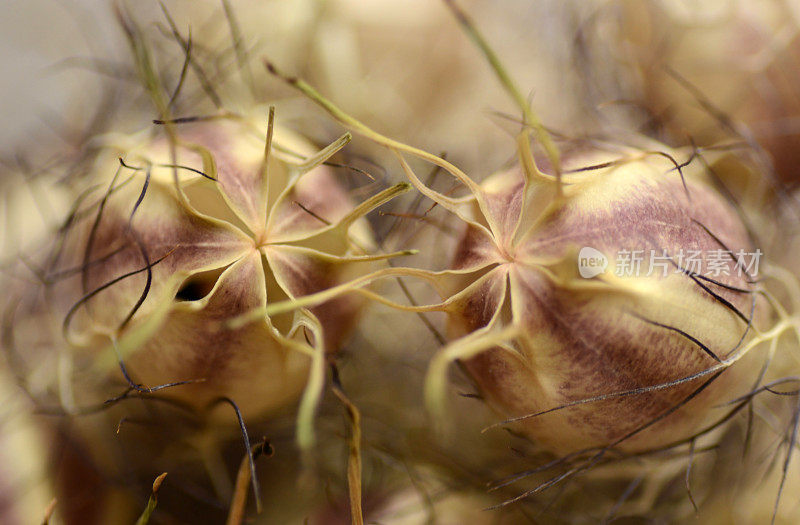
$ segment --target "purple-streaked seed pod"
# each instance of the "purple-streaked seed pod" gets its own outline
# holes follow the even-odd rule
[[[444,301],[420,307],[394,306],[416,312],[442,311],[448,315],[452,341],[432,359],[426,383],[426,399],[438,422],[447,418],[443,407],[448,364],[461,360],[488,402],[507,418],[504,422],[557,454],[596,449],[601,456],[610,448],[636,452],[670,446],[712,430],[727,417],[726,405],[757,386],[762,368],[756,352],[795,325],[780,307],[771,308],[755,274],[764,252],[751,238],[739,211],[716,186],[716,174],[707,167],[733,156],[723,151],[676,150],[639,136],[639,146],[590,146],[559,160],[557,151],[543,139],[550,163],[543,172],[537,165],[530,144],[532,130],[525,127],[518,137],[519,167],[477,183],[449,161],[381,135],[342,111],[301,80],[283,77],[347,126],[393,151],[410,181],[420,192],[463,221],[465,230],[449,270],[428,273],[414,269],[406,273],[430,281]],[[424,185],[405,158],[414,156],[442,168],[469,190],[464,196],[445,195]]]
[[[58,247],[46,265],[51,271],[44,293],[49,297],[76,374],[105,378],[111,376],[141,393],[170,384],[158,393],[202,412],[222,397],[235,401],[245,418],[262,415],[293,404],[308,383],[311,368],[319,389],[325,359],[344,343],[354,324],[363,299],[353,295],[338,295],[324,304],[292,314],[266,316],[267,302],[289,300],[323,290],[372,271],[387,254],[374,255],[375,246],[363,215],[405,189],[399,185],[356,205],[331,167],[323,165],[350,140],[347,134],[315,155],[301,139],[274,125],[272,116],[261,120],[232,116],[163,127],[162,135],[106,136],[95,138],[102,150],[89,178],[90,188],[80,199],[56,243]],[[61,386],[61,401],[67,411],[74,411],[77,375]],[[313,412],[318,393],[315,389],[304,405],[306,417]]]
[[[407,268],[404,275],[424,278],[441,297],[441,303],[413,306],[382,300],[385,304],[416,313],[443,312],[448,316],[450,341],[432,358],[424,389],[434,424],[446,421],[447,369],[452,362],[460,361],[484,400],[506,419],[496,424],[530,439],[535,446],[562,458],[509,477],[491,486],[497,490],[551,469],[558,472],[547,481],[502,503],[511,504],[608,462],[686,445],[691,457],[696,441],[717,443],[726,423],[766,388],[764,378],[779,349],[780,336],[797,332],[797,318],[786,311],[784,294],[776,298],[760,278],[759,267],[772,279],[780,273],[764,255],[757,234],[779,223],[752,206],[739,206],[743,192],[747,202],[761,202],[766,173],[731,152],[742,145],[674,149],[633,132],[623,140],[565,139],[570,151],[564,157],[488,44],[455,2],[447,2],[523,113],[517,140],[518,166],[479,183],[444,158],[378,133],[335,105],[302,79],[283,74],[268,62],[267,69],[310,98],[348,128],[391,150],[411,183],[424,195],[462,222],[464,230],[449,269],[436,271]],[[409,162],[413,157],[439,167],[469,191],[441,193],[421,181]],[[751,199],[741,184],[729,189],[723,182],[747,172]],[[796,425],[786,433],[789,443],[796,441]]]
[[[564,168],[585,170],[566,177],[562,197],[557,197],[551,181],[526,182],[519,168],[497,175],[481,185],[484,218],[468,226],[451,267],[467,275],[451,293],[460,297],[458,307],[449,310],[452,337],[486,332],[483,340],[491,342],[498,330],[514,332],[484,351],[462,361],[486,400],[508,418],[510,425],[549,449],[563,454],[596,447],[612,447],[628,451],[651,450],[687,439],[726,414],[724,404],[753,388],[759,365],[737,364],[760,339],[753,324],[765,315],[753,272],[761,254],[751,241],[734,207],[712,188],[696,162],[677,169],[673,160],[684,154],[664,149],[663,154],[631,151],[614,155],[577,155]]]

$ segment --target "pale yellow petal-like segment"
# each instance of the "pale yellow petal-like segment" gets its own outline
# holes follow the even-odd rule
[[[425,400],[427,408],[439,428],[445,424],[446,414],[446,406],[447,370],[450,364],[458,360],[464,360],[472,358],[481,353],[494,349],[498,351],[507,351],[500,348],[504,344],[519,336],[521,330],[517,327],[512,325],[493,332],[489,327],[474,332],[447,345],[436,354],[431,361],[426,375],[425,386]]]
[[[326,228],[332,223],[341,219],[343,211],[352,206],[347,195],[327,170],[319,167],[350,142],[352,136],[347,133],[300,164],[284,164],[289,173],[285,184],[278,193],[275,201],[271,206],[266,225],[265,241],[272,243],[291,242],[306,238]]]
[[[325,380],[326,349],[324,343],[325,336],[321,324],[309,311],[299,313],[296,319],[296,325],[305,327],[312,333],[314,340],[312,359],[310,371],[306,385],[299,405],[297,417],[297,442],[300,449],[305,451],[309,450],[315,441],[314,419],[322,396]]]
[[[432,280],[431,272],[409,268],[384,268],[336,286],[318,292],[293,299],[270,304],[264,309],[255,310],[233,318],[227,324],[231,327],[239,327],[254,321],[265,315],[273,316],[302,309],[317,306],[356,289],[384,279],[396,277],[413,276],[428,280]]]
[[[345,263],[344,259],[312,249],[287,245],[273,245],[262,248],[273,276],[290,300],[318,293],[355,277],[367,274],[378,266],[378,262],[372,256],[353,259]],[[313,314],[317,317],[323,330],[326,345],[332,350],[340,346],[352,329],[358,312],[363,304],[363,297],[342,293],[316,304],[308,306]]]
[[[276,245],[262,248],[269,266],[278,283],[287,295],[291,298],[306,296],[328,288],[336,282],[335,262],[329,258],[321,256],[321,252],[289,246]]]
[[[506,268],[496,268],[457,295],[445,307],[449,313],[465,320],[464,324],[455,328],[460,332],[469,334],[454,341],[443,348],[432,358],[425,380],[425,401],[435,420],[439,422],[445,413],[447,369],[452,362],[459,359],[467,359],[501,344],[514,339],[520,332],[519,327],[513,325],[501,327],[501,313],[507,300],[508,277]]]
[[[530,136],[531,130],[535,132],[537,139],[542,145],[555,171],[559,197],[561,193],[561,177],[560,154],[559,150],[549,133],[511,77],[492,47],[486,40],[464,11],[453,1],[446,1],[447,5],[452,11],[466,33],[483,54],[487,61],[494,71],[500,83],[522,112],[524,128],[519,136],[520,151],[528,182],[538,173],[538,169],[531,165],[533,158],[530,145]]]
[[[468,189],[472,195],[485,216],[489,215],[486,211],[486,205],[481,187],[461,170],[450,162],[428,152],[389,138],[376,132],[343,111],[304,81],[295,77],[288,77],[277,71],[273,64],[265,63],[270,72],[278,76],[301,92],[324,109],[336,119],[349,128],[377,143],[386,146],[396,153],[404,169],[408,174],[407,165],[400,152],[408,153],[442,168]],[[422,192],[447,209],[456,213],[454,205],[464,201],[452,199],[428,188],[418,181],[412,181],[417,189]]]
[[[361,452],[362,444],[361,413],[357,406],[349,399],[340,386],[332,385],[332,391],[345,407],[350,425],[350,434],[348,438],[348,467],[347,471],[349,502],[353,525],[363,525],[362,497],[363,493],[362,482],[362,461]]]
[[[267,240],[269,244],[280,244],[300,242],[313,243],[318,240],[325,243],[324,236],[328,235],[333,238],[342,240],[346,248],[350,242],[358,242],[349,236],[350,229],[362,218],[375,209],[385,204],[396,197],[410,190],[410,186],[406,183],[399,183],[376,194],[344,213],[333,216],[329,213],[322,215],[327,207],[335,203],[338,210],[347,209],[341,205],[350,203],[343,194],[328,190],[325,195],[307,196],[303,200],[307,203],[313,199],[313,205],[299,205],[300,201],[294,201],[293,209],[288,213],[276,213],[282,220],[270,230],[270,235]],[[362,251],[365,247],[358,246]]]
[[[429,188],[419,179],[403,156],[400,151],[394,149],[392,150],[400,163],[403,170],[409,180],[418,191],[455,215],[465,223],[474,228],[480,231],[489,238],[493,238],[492,231],[488,230],[481,224],[473,220],[466,215],[461,207],[463,200],[449,197]],[[479,204],[483,202],[484,192],[479,186],[475,186],[472,190],[473,195],[482,197],[478,200]]]
[[[522,219],[527,186],[520,175],[504,178],[502,186],[496,189],[489,184],[482,184],[486,204],[487,222],[491,225],[498,246],[509,246],[515,234]],[[517,175],[517,170],[513,170],[509,173]]]
[[[292,254],[300,258],[310,258],[336,265],[344,265],[362,263],[368,263],[387,260],[393,258],[417,254],[419,250],[405,250],[389,253],[380,253],[364,255],[344,255],[340,256],[301,246],[287,244],[261,247],[265,254],[274,253]]]

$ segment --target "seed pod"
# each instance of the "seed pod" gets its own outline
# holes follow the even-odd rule
[[[482,339],[491,349],[463,360],[465,367],[489,403],[511,419],[521,418],[512,426],[551,450],[562,453],[611,445],[630,452],[653,449],[683,440],[725,415],[725,410],[711,411],[711,407],[725,403],[752,387],[753,369],[733,364],[751,348],[751,322],[762,313],[749,272],[736,261],[757,253],[734,209],[704,181],[695,164],[679,169],[664,155],[631,152],[614,160],[581,156],[574,160],[576,168],[595,167],[569,178],[562,198],[556,198],[550,181],[525,182],[518,169],[498,175],[481,186],[487,222],[468,225],[452,267],[469,275],[466,285],[451,290],[459,297],[458,305],[448,309],[452,336],[486,332]],[[497,339],[496,330],[508,334]],[[669,158],[680,154],[664,151]]]
[[[574,155],[552,168],[555,176],[539,171],[529,144],[531,129],[523,129],[518,138],[521,167],[494,177],[479,185],[448,161],[378,134],[339,109],[302,81],[285,79],[354,130],[393,150],[412,185],[466,224],[452,267],[442,272],[407,271],[432,283],[445,301],[422,307],[394,306],[415,312],[442,311],[448,314],[452,342],[431,361],[425,395],[438,420],[446,418],[443,408],[448,363],[461,359],[489,403],[510,418],[508,424],[556,453],[609,447],[632,451],[650,450],[685,440],[717,421],[711,407],[729,402],[754,386],[747,378],[759,366],[734,365],[753,349],[791,326],[784,322],[767,336],[754,334],[753,322],[770,316],[757,297],[761,290],[738,260],[745,255],[759,257],[736,210],[713,188],[712,180],[695,153],[675,151],[657,144],[647,148],[597,149]],[[403,155],[411,154],[444,168],[471,192],[459,199],[424,186]],[[629,256],[647,254],[639,272],[614,273],[625,250]],[[581,275],[578,265],[582,247],[593,257],[605,258],[599,268],[605,271]],[[647,271],[653,255],[661,258],[656,273]],[[688,268],[681,258],[691,254],[700,265]],[[547,157],[559,163],[558,152],[550,148]]]
[[[685,142],[687,136],[700,145],[745,140],[764,148],[769,155],[778,182],[794,187],[798,183],[796,171],[798,135],[789,123],[798,115],[796,66],[800,49],[800,29],[797,6],[790,2],[768,1],[755,4],[744,2],[718,2],[713,5],[693,6],[658,1],[637,3],[630,2],[598,11],[595,40],[587,43],[589,53],[602,53],[609,48],[609,55],[595,57],[597,82],[607,82],[609,90],[598,103],[617,98],[639,100],[651,117],[673,141]],[[621,84],[627,84],[626,93],[618,93]],[[610,36],[612,46],[599,45],[599,41],[608,42]]]
[[[271,412],[295,401],[306,386],[313,361],[314,381],[301,412],[307,424],[320,391],[326,354],[334,353],[350,332],[362,302],[357,296],[338,296],[325,304],[290,315],[266,317],[267,301],[289,300],[323,290],[369,272],[387,255],[371,255],[374,245],[362,216],[406,188],[400,186],[384,191],[356,207],[325,162],[349,141],[349,134],[307,159],[308,146],[287,132],[264,122],[230,117],[167,128],[166,138],[106,136],[103,151],[89,179],[93,185],[68,222],[56,260],[48,261],[52,274],[61,276],[48,287],[78,370],[88,370],[90,376],[121,378],[119,364],[139,390],[178,383],[161,393],[201,411],[223,396],[236,402],[246,418]],[[310,427],[300,433],[308,443]]]

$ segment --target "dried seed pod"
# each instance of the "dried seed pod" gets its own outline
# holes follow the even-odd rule
[[[724,416],[727,410],[710,408],[730,401],[753,387],[754,368],[735,364],[755,343],[751,323],[764,312],[750,272],[737,263],[737,254],[748,263],[758,255],[734,209],[706,183],[694,163],[677,170],[669,157],[680,158],[680,153],[663,151],[665,155],[631,152],[625,156],[588,159],[579,155],[574,166],[588,171],[570,176],[559,199],[550,181],[525,181],[519,169],[500,174],[481,185],[486,221],[469,225],[453,264],[453,269],[470,273],[453,291],[460,301],[448,310],[453,336],[485,332],[481,339],[493,349],[465,358],[464,365],[490,404],[515,421],[513,426],[554,452],[566,453],[589,448],[611,446],[630,451],[652,450],[687,438]],[[495,329],[507,334],[498,338]]]
[[[629,451],[651,450],[675,444],[713,428],[728,412],[711,408],[731,401],[755,386],[760,366],[737,364],[751,352],[794,326],[777,308],[774,316],[759,296],[763,291],[751,275],[753,258],[760,258],[759,247],[753,245],[736,209],[713,187],[713,180],[697,151],[678,151],[641,139],[648,148],[595,148],[559,162],[558,153],[543,139],[555,175],[544,173],[536,165],[529,141],[533,130],[548,139],[529,112],[518,142],[521,167],[478,184],[449,162],[376,133],[337,108],[302,81],[285,78],[348,126],[393,150],[414,187],[465,222],[465,231],[451,269],[441,272],[407,271],[432,282],[445,301],[422,307],[394,306],[415,312],[442,311],[448,314],[453,341],[432,360],[425,394],[438,420],[446,417],[443,408],[448,363],[461,359],[489,402],[510,419],[505,422],[556,453],[598,449],[597,461],[609,447]],[[414,173],[403,154],[413,155],[444,168],[470,191],[466,197],[454,198],[426,187]],[[648,255],[640,272],[620,266],[624,252],[628,257]],[[603,259],[586,273],[579,272],[580,257]],[[782,318],[769,332],[755,330],[755,321],[767,323]],[[691,254],[700,266],[688,267],[681,258]],[[655,274],[646,267],[660,257]],[[607,268],[624,268],[620,276]]]
[[[325,304],[292,315],[266,316],[267,301],[289,300],[329,288],[375,270],[377,262],[392,255],[373,255],[374,242],[362,216],[407,188],[400,184],[355,206],[331,169],[323,164],[350,140],[347,134],[318,153],[307,157],[309,146],[290,133],[274,126],[271,113],[269,122],[230,117],[166,127],[166,136],[107,136],[100,140],[104,149],[90,176],[91,189],[78,202],[58,242],[60,247],[46,264],[50,272],[44,289],[54,308],[74,367],[85,379],[120,377],[120,368],[133,388],[145,394],[162,385],[174,385],[160,393],[203,412],[220,397],[234,400],[245,417],[258,416],[289,405],[309,384],[300,417],[304,422],[299,438],[307,445],[311,438],[310,420],[321,390],[326,356],[336,351],[350,332],[363,299],[338,294]],[[61,400],[68,412],[76,410],[74,378],[64,378]]]

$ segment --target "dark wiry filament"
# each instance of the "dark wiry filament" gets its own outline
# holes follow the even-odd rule
[[[167,383],[153,387],[146,387],[141,384],[134,382],[129,373],[115,341],[113,346],[116,353],[120,370],[129,386],[128,392],[133,391],[147,394],[159,391],[163,389],[186,384],[204,382],[205,378],[179,381]]]
[[[425,182],[426,187],[433,187],[437,177],[441,171],[441,166],[434,166],[426,177]],[[419,192],[413,200],[405,212],[410,214],[415,213],[423,200],[423,195]],[[384,232],[380,237],[382,243],[384,239],[388,239],[399,225],[401,221],[401,217],[397,217],[391,224],[385,233]],[[446,152],[440,153],[440,158],[447,160]],[[434,208],[432,207],[422,215],[425,216]],[[436,204],[434,201],[434,207]]]
[[[181,35],[173,19],[163,3],[160,3],[164,15],[171,29],[173,35],[176,41],[183,49],[187,56],[191,57],[189,61],[192,68],[200,82],[202,89],[218,109],[223,106],[221,99],[212,86],[207,76],[197,61],[193,58],[189,52],[189,44]]]
[[[252,71],[249,65],[248,57],[248,53],[243,44],[243,39],[239,25],[233,9],[228,0],[222,0],[223,7],[233,42],[233,47],[239,71],[242,73],[244,82],[250,88],[251,94],[255,94],[256,87]]]
[[[568,402],[558,406],[538,412],[507,419],[497,424],[487,427],[484,431],[499,425],[512,423],[536,417],[578,405],[593,403],[615,398],[642,394],[653,391],[665,389],[692,381],[708,375],[719,370],[718,365],[681,378],[663,383],[629,390],[610,393]],[[729,356],[741,346],[752,324],[748,323],[747,327],[735,346],[728,353]],[[751,318],[755,310],[755,299],[751,304]],[[761,377],[765,371],[763,367]]]
[[[236,403],[231,399],[227,397],[221,397],[212,402],[210,407],[222,402],[228,403],[234,409],[240,428],[249,463],[251,475],[251,482],[254,494],[257,510],[260,514],[261,507],[260,491],[254,461],[254,457],[249,438],[246,426],[240,411]]]
[[[331,223],[330,221],[320,216],[312,210],[308,208],[302,204],[298,201],[293,201],[294,205],[295,204],[305,212],[319,221],[329,226]]]
[[[745,400],[749,400],[761,393],[766,392],[781,395],[796,395],[798,391],[784,392],[775,391],[774,387],[787,383],[800,383],[800,376],[789,376],[778,379],[754,389],[748,393],[733,400],[725,404],[734,404]]]
[[[682,400],[654,418],[600,449],[590,458],[561,474],[556,476],[532,489],[501,503],[487,508],[490,510],[502,507],[531,496],[559,483],[564,480],[589,469],[601,461],[606,454],[618,445],[668,417],[697,396],[724,372],[724,368],[716,373]],[[593,449],[589,449],[582,452],[587,452]]]
[[[223,117],[219,115],[207,115],[205,116],[197,116],[181,117],[169,119],[152,119],[153,124],[159,125],[172,124],[185,124],[189,123],[216,120]]]
[[[608,513],[602,523],[611,523],[622,506],[631,496],[634,492],[641,484],[644,478],[644,475],[640,475],[632,480],[625,489]]]
[[[119,176],[122,166],[120,166],[116,171],[109,185],[108,189],[104,195],[100,203],[88,237],[84,253],[83,266],[86,267],[91,255],[95,238],[97,234],[104,210],[111,193],[111,190]],[[82,274],[81,284],[84,294],[88,293],[89,275],[85,270]]]
[[[752,321],[734,305],[729,301],[712,290],[701,282],[697,275],[693,273],[686,273],[693,281],[716,300],[731,311],[749,326]]]
[[[698,274],[693,272],[689,272],[696,278],[733,292],[741,293],[746,294],[750,294],[759,293],[756,291],[747,289],[734,286],[714,279],[704,275]],[[756,284],[758,281],[750,281],[750,284]]]
[[[210,176],[202,171],[188,166],[176,164],[159,164],[156,166],[177,169],[183,169],[198,174],[207,179],[216,182],[218,180]]]
[[[52,271],[57,265],[63,253],[64,247],[64,240],[70,230],[76,221],[80,207],[83,203],[94,191],[100,187],[99,185],[93,185],[79,194],[72,206],[69,213],[63,223],[58,229],[59,236],[57,244],[54,248],[49,258],[48,272]]]
[[[698,220],[692,218],[691,221],[698,225],[711,237],[712,237],[730,258],[736,263],[736,267],[741,271],[743,271],[748,278],[748,282],[752,284],[757,282],[747,271],[747,269],[742,267],[741,261],[734,259],[732,250],[715,234],[711,230]],[[734,289],[738,291],[742,291],[740,289],[730,288],[728,289]],[[717,282],[716,284],[723,286]]]
[[[376,181],[375,177],[365,170],[357,167],[345,164],[327,161],[322,163],[324,165],[332,167],[346,169],[354,172],[364,176],[368,178],[372,181]]]
[[[123,245],[98,258],[88,262],[84,265],[69,268],[52,273],[46,276],[45,282],[48,284],[52,284],[56,281],[66,278],[81,272],[91,267],[107,261],[129,247],[127,245]]]
[[[41,406],[36,408],[35,413],[48,416],[85,416],[95,414],[103,411],[123,401],[133,399],[137,399],[160,402],[191,413],[192,409],[176,400],[169,398],[165,398],[149,395],[160,390],[203,381],[204,380],[190,380],[174,382],[169,383],[150,388],[146,391],[141,391],[131,387],[126,388],[122,393],[118,395],[105,400],[99,404],[79,408],[70,412],[66,412],[62,407],[51,407]]]
[[[167,106],[170,110],[174,109],[174,105],[184,84],[187,73],[188,67],[191,61],[193,41],[192,40],[191,28],[189,28],[186,43],[184,50],[185,54],[185,58],[181,70],[177,84],[170,98]]]
[[[788,473],[789,466],[797,443],[798,435],[798,429],[800,426],[800,398],[798,398],[798,403],[793,415],[791,423],[791,433],[789,439],[786,455],[783,465],[781,479],[773,510],[771,521],[771,524],[774,524],[776,519],[779,505]]]
[[[674,164],[676,170],[678,171],[687,200],[691,203],[691,195],[688,189],[682,169],[684,167],[690,164],[694,158],[694,152],[686,162],[682,164],[677,162],[677,161],[674,157],[667,153],[662,151],[655,151],[654,154],[661,156],[667,159]]]
[[[62,325],[62,332],[66,335],[72,318],[79,308],[93,297],[108,288],[130,277],[146,271],[160,263],[175,251],[177,247],[168,252],[164,255],[146,266],[126,273],[115,278],[96,288],[79,299],[70,309],[66,315]]]
[[[128,231],[131,235],[140,251],[143,261],[146,266],[146,282],[143,290],[139,298],[134,306],[119,326],[120,330],[125,327],[142,305],[148,296],[152,283],[153,274],[152,267],[149,262],[149,257],[146,246],[138,234],[133,228],[133,219],[143,200],[146,194],[149,184],[151,172],[147,169],[144,183],[142,189],[130,215],[128,223]]]
[[[663,328],[677,333],[701,348],[704,352],[716,361],[720,363],[723,361],[708,347],[696,338],[684,331],[676,327],[658,322],[638,315],[630,311],[631,315],[649,324]]]
[[[705,94],[671,67],[665,66],[665,71],[693,96],[706,112],[713,116],[721,124],[737,137],[742,137],[741,133],[730,117],[721,110],[715,106]]]
[[[749,326],[753,321],[746,316],[734,305],[729,301],[712,290],[707,286],[699,281],[703,280],[727,289],[728,285],[712,279],[705,276],[701,276],[695,272],[686,269],[682,267],[670,256],[669,260],[680,272],[688,276],[696,284],[724,306],[732,312]],[[741,291],[736,289],[733,291]],[[747,291],[749,293],[753,292]]]
[[[531,475],[549,470],[578,457],[586,453],[586,450],[582,450],[572,453],[539,466],[513,475],[494,482],[489,483],[487,487],[490,491],[494,491],[512,484]]]

